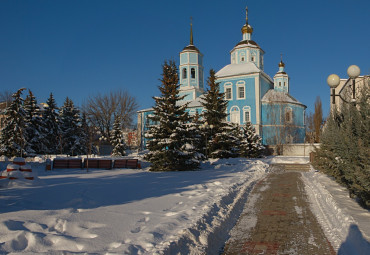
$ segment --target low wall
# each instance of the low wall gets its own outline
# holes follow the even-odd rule
[[[298,144],[286,144],[278,146],[279,145],[270,145],[266,146],[269,155],[274,155],[293,156],[309,156],[310,152],[314,151],[315,146],[316,147],[320,147],[320,143],[309,144],[311,143],[302,143]]]

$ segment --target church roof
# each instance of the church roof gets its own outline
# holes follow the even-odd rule
[[[255,41],[251,40],[243,40],[239,42],[235,47],[236,47],[240,48],[237,46],[250,46],[260,48],[260,47]]]
[[[277,91],[273,89],[270,89],[262,98],[262,102],[268,102],[266,103],[274,102],[289,103],[298,104],[307,107],[304,105],[293,97],[288,93],[287,92]]]
[[[201,52],[197,49],[198,48],[191,44],[187,46],[183,49],[183,51],[188,50],[193,50],[199,53]]]
[[[250,74],[255,73],[261,73],[266,76],[270,81],[272,79],[265,73],[261,70],[252,62],[246,62],[248,63],[238,64],[231,64],[227,65],[220,70],[216,73],[216,77],[219,78],[233,76]]]
[[[200,107],[202,106],[201,102],[203,99],[204,95],[201,95],[198,97],[194,99],[196,100],[188,101],[185,100],[177,102],[177,105],[182,105],[186,103],[188,103],[188,108],[196,107]]]

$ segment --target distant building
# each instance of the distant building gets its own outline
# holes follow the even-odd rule
[[[335,94],[341,96],[336,96],[335,101],[335,105],[334,103],[333,105],[331,93],[332,95],[332,90],[330,87],[330,92],[329,96],[330,98],[330,109],[333,110],[334,105],[339,110],[344,101],[342,100],[344,99],[350,102],[352,99],[353,94],[352,93],[352,86],[353,82],[351,78],[347,78],[349,79],[340,79],[340,83],[339,84],[335,89]],[[360,76],[355,79],[355,87],[356,91],[355,96],[357,100],[358,98],[361,90],[365,85],[370,86],[370,78],[369,74],[364,76]]]
[[[225,93],[225,99],[229,101],[227,109],[228,116],[226,121],[243,125],[247,122],[251,122],[262,139],[264,144],[304,143],[305,131],[305,106],[289,94],[289,77],[285,70],[285,65],[281,59],[278,67],[278,71],[273,78],[264,72],[264,51],[252,38],[253,29],[248,22],[248,9],[246,15],[246,22],[242,28],[242,40],[236,44],[229,54],[231,62],[216,73],[217,80],[220,84],[220,91]],[[185,96],[183,103],[189,103],[187,110],[190,115],[197,113],[201,114],[204,110],[201,104],[202,96],[205,92],[204,85],[204,78],[203,55],[193,43],[192,25],[190,31],[190,44],[183,49],[180,53],[179,75],[180,89],[180,95]],[[153,113],[152,109],[138,110],[138,137],[141,148],[145,148],[146,142],[144,135],[151,123],[147,116]]]

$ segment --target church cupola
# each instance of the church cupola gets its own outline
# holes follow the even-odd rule
[[[278,91],[289,93],[289,77],[285,71],[285,65],[283,61],[281,56],[281,60],[278,66],[279,66],[279,70],[278,71],[274,77],[274,88],[277,92]]]
[[[231,56],[231,64],[243,64],[254,63],[256,67],[262,70],[264,69],[263,56],[264,52],[256,42],[252,40],[252,36],[253,30],[252,26],[249,24],[248,13],[248,9],[246,6],[246,20],[241,30],[242,34],[242,40],[232,49],[230,54]]]
[[[243,40],[251,40],[251,36],[253,32],[253,28],[248,24],[248,7],[246,7],[246,22],[244,26],[243,26],[241,30],[243,35]]]
[[[203,56],[199,50],[194,46],[193,42],[193,38],[192,21],[190,27],[190,44],[183,49],[180,53],[179,77],[180,79],[180,95],[185,95],[184,100],[193,100],[199,96],[204,92],[204,79]]]

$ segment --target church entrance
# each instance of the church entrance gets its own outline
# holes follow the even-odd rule
[[[238,107],[236,106],[235,106],[231,108],[230,113],[230,122],[240,124],[240,111]]]

